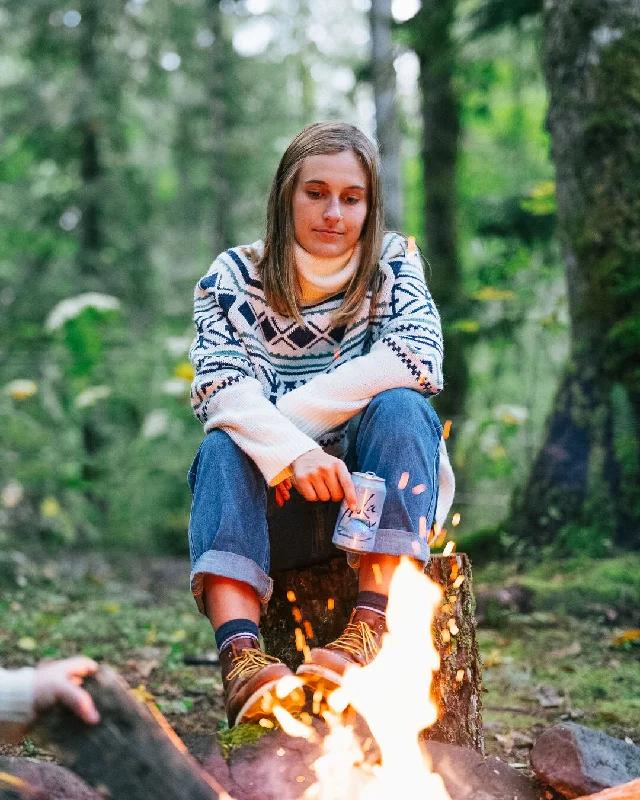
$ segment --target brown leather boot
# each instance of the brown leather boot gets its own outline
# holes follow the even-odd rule
[[[256,640],[250,637],[236,639],[219,653],[223,682],[225,706],[230,727],[249,721],[271,716],[274,705],[281,705],[291,713],[301,711],[304,705],[305,699],[302,681],[296,681],[292,671],[278,659],[264,653],[258,648]],[[279,686],[280,679],[288,677],[292,679]]]
[[[387,631],[385,615],[370,609],[356,608],[352,613],[349,623],[340,637],[323,648],[315,648],[311,650],[310,661],[301,665],[296,674],[304,679],[311,689],[315,690],[319,689],[325,693],[339,687],[342,683],[345,671],[348,666],[365,666],[372,662],[379,652],[382,636]]]

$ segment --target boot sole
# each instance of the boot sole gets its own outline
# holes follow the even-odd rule
[[[243,723],[266,717],[268,718],[272,716],[270,712],[265,712],[261,707],[260,700],[269,692],[274,692],[275,688],[281,679],[280,677],[258,688],[246,701],[236,716],[231,728]],[[277,698],[280,705],[291,714],[299,712],[304,708],[305,702],[304,692],[301,687],[294,690],[283,698]]]
[[[320,689],[325,694],[342,686],[343,679],[343,675],[330,669],[314,664],[303,664],[297,669],[296,674],[304,679],[307,686],[314,691]]]

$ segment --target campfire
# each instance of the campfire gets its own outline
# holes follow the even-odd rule
[[[409,559],[403,559],[391,582],[387,620],[389,632],[384,637],[379,655],[369,666],[348,670],[342,687],[329,695],[326,708],[320,713],[330,729],[322,744],[323,754],[313,765],[317,780],[304,794],[305,800],[382,800],[396,793],[407,800],[427,795],[434,800],[449,800],[442,779],[431,771],[431,765],[419,746],[419,734],[438,719],[437,705],[431,696],[431,678],[439,667],[439,654],[430,634],[434,615],[442,600],[442,590],[416,568]],[[371,742],[359,742],[352,724],[344,723],[343,714],[348,705],[364,718],[380,749],[382,763],[371,765],[366,761],[366,751]],[[282,728],[291,736],[309,738],[316,736],[312,727],[294,719],[280,708],[275,711]],[[320,711],[320,697],[314,697],[314,712]]]

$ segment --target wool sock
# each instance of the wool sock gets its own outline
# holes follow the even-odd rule
[[[374,611],[385,615],[389,598],[385,595],[380,593],[369,591],[360,591],[357,599],[356,608],[360,608]]]
[[[239,618],[231,620],[223,624],[215,630],[216,645],[219,653],[236,639],[250,637],[255,639],[257,647],[259,640],[259,628],[252,620]]]

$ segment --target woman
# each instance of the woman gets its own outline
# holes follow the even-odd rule
[[[386,480],[387,492],[374,553],[361,556],[358,602],[345,633],[334,642],[311,651],[311,660],[297,671],[310,685],[338,686],[348,664],[366,664],[376,655],[383,632],[389,582],[402,554],[424,564],[430,555],[426,535],[434,520],[444,521],[453,497],[453,478],[442,440],[440,423],[427,398],[442,389],[442,342],[439,316],[424,282],[423,266],[399,234],[383,232],[379,166],[375,148],[363,133],[349,124],[329,122],[310,125],[293,140],[281,159],[269,197],[265,240],[221,254],[195,288],[196,335],[190,354],[196,373],[191,392],[194,411],[207,433],[188,475],[193,497],[189,535],[192,566],[191,587],[199,608],[212,622],[220,655],[229,725],[266,714],[268,693],[290,669],[258,648],[260,610],[271,595],[270,564],[280,569],[327,559],[335,513],[323,516],[320,535],[310,509],[333,508],[344,498],[355,509],[355,493],[349,470],[372,471]],[[280,701],[293,710],[302,702],[302,691],[294,691]]]

